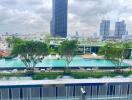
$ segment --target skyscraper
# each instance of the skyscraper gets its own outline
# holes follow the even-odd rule
[[[52,12],[52,16],[50,30],[52,35],[56,37],[57,36],[62,37],[66,37],[67,35],[67,23],[68,9],[68,0],[53,0],[52,3],[53,1]]]
[[[118,36],[126,35],[127,34],[125,21],[118,21],[117,23],[116,21],[115,28],[115,35]]]
[[[110,33],[110,20],[102,20],[102,22],[100,24],[100,35],[104,36],[108,36]]]

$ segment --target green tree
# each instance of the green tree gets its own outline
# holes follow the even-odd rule
[[[104,55],[105,59],[109,59],[107,60],[111,59],[112,54],[111,56],[111,50],[113,46],[113,42],[107,42],[105,45],[100,48],[99,53],[99,54]]]
[[[9,44],[9,47],[14,48],[12,47],[18,44],[20,44],[24,42],[22,39],[18,38],[17,38],[13,36],[14,37],[10,37],[6,38],[7,43]]]
[[[66,62],[66,69],[69,69],[69,65],[70,63],[73,59],[73,58],[76,54],[77,48],[78,48],[77,44],[78,42],[74,40],[66,40],[62,42],[59,48],[60,53],[62,56],[62,58],[63,56]]]
[[[132,39],[130,42],[129,40],[130,48],[129,50],[130,54],[129,59],[132,59],[132,50],[131,52],[132,48]]]
[[[31,67],[31,69],[35,67],[37,63],[41,62],[48,53],[48,48],[47,44],[40,42],[28,41],[26,41],[23,43],[15,45],[12,51],[12,54],[16,56],[20,56],[21,61],[25,64],[26,67],[30,69]]]
[[[7,44],[8,42],[9,47],[11,47],[13,43],[12,39],[13,38],[9,37],[7,38],[6,39]]]
[[[52,38],[51,34],[45,34],[44,41],[45,43],[49,44]]]
[[[111,61],[112,61],[113,65],[114,63],[116,67],[117,66],[119,69],[122,65],[123,61],[129,54],[128,50],[130,46],[129,47],[129,43],[125,42],[107,42],[106,45],[105,44],[102,48],[101,46],[99,53],[105,56],[105,59],[107,59]]]

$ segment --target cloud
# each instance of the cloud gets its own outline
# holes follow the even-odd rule
[[[99,23],[100,23],[102,19],[110,19],[112,23],[111,28],[113,31],[114,29],[114,25],[113,23],[119,19],[122,20],[126,20],[128,30],[130,34],[132,32],[131,28],[132,24],[131,25],[132,21],[128,19],[132,14],[132,9],[131,4],[132,6],[132,1],[130,0],[73,0],[74,2],[74,3],[72,2],[69,6],[69,11],[70,15],[74,15],[74,17],[72,17],[72,20],[70,20],[69,26],[72,27],[71,25],[75,25],[74,28],[80,32],[88,34],[91,34],[95,32],[99,32]],[[71,27],[70,29],[69,27],[70,31],[72,31]],[[78,25],[77,28],[76,26],[75,28],[76,24]],[[77,24],[78,22],[79,24]],[[70,24],[71,23],[73,24]]]
[[[47,4],[44,1],[46,0],[37,0],[39,1],[33,0],[1,0],[0,3],[0,28],[1,26],[0,31],[2,33],[9,32],[26,33],[38,32],[38,33],[42,32],[45,33],[49,32],[49,22],[51,14],[51,6]]]
[[[132,13],[132,1],[130,0],[69,0],[69,4],[68,8],[69,12],[68,19],[68,33],[71,34],[75,33],[77,30],[81,34],[89,35],[95,32],[99,32],[99,23],[100,23],[102,19],[110,19],[113,23],[119,19],[122,20],[126,20],[127,26],[129,33],[132,33],[132,27],[131,29],[132,23],[132,17],[131,19]],[[34,32],[43,33],[49,33],[50,31],[50,23],[52,12],[52,0],[0,0],[0,33],[10,32],[25,33],[36,33]],[[112,26],[112,31],[114,28],[114,23]]]

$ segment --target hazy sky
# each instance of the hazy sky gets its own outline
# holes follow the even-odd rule
[[[95,32],[99,32],[99,23],[100,23],[102,19],[110,19],[112,23],[111,27],[112,31],[114,27],[114,22],[117,20],[126,20],[127,28],[130,34],[131,32],[132,34],[132,0],[69,0],[69,6],[68,11],[69,9],[68,22],[68,33],[75,33],[75,31],[77,31],[83,34],[91,34]],[[48,33],[50,32],[50,23],[51,15],[52,9],[51,11],[52,5],[52,0],[0,0],[0,33],[10,32],[25,33],[39,32]]]

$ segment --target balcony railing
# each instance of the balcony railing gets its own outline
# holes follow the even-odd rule
[[[78,97],[57,97],[59,98],[51,97],[41,97],[43,98],[38,97],[34,97],[28,98],[29,97],[25,98],[13,98],[13,100],[132,100],[132,95],[126,95],[118,96],[120,95],[116,95],[114,96],[101,96],[95,97],[97,96],[93,97],[84,97],[86,98]],[[12,100],[10,99],[0,99],[3,100]]]

